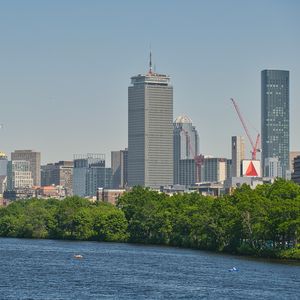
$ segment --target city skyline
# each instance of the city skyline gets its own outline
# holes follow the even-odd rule
[[[151,6],[141,3],[124,3],[117,1],[108,4],[92,1],[87,5],[74,1],[56,1],[40,4],[36,1],[26,1],[26,3],[2,3],[0,13],[0,32],[3,37],[0,62],[2,69],[0,77],[1,87],[0,93],[1,105],[0,124],[5,124],[0,131],[0,149],[8,154],[17,149],[33,149],[42,153],[42,163],[72,159],[74,153],[105,153],[109,165],[110,151],[127,148],[127,88],[131,74],[147,73],[149,47],[150,43],[157,72],[171,75],[174,91],[174,116],[189,115],[198,131],[201,143],[201,153],[230,158],[230,137],[236,135],[245,136],[229,100],[232,96],[238,101],[242,111],[256,128],[260,129],[260,72],[265,69],[290,70],[290,103],[291,107],[290,126],[290,150],[300,150],[300,142],[297,138],[297,131],[300,126],[297,116],[300,106],[298,99],[300,95],[300,64],[298,55],[300,46],[298,38],[300,25],[298,14],[300,4],[295,1],[272,1],[244,3],[233,1],[207,3],[191,1],[189,5],[175,1],[168,1]],[[246,159],[249,155],[249,144],[246,140]]]

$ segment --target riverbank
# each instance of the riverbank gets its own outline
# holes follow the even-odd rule
[[[85,199],[77,197],[71,197],[64,200],[47,200],[33,199],[16,201],[5,208],[0,208],[0,236],[5,237],[81,240],[123,242],[145,244],[162,245],[241,255],[249,255],[259,257],[300,260],[300,247],[297,243],[300,239],[300,187],[292,182],[277,180],[274,184],[259,186],[253,191],[247,186],[243,186],[231,195],[215,198],[200,195],[195,193],[170,196],[139,187],[135,187],[120,198],[117,207],[101,202],[92,203]]]

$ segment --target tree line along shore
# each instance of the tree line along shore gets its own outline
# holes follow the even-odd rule
[[[235,190],[232,195],[226,195],[216,198],[200,195],[196,193],[168,195],[140,187],[136,187],[122,195],[116,206],[101,202],[91,202],[86,199],[74,196],[61,200],[51,199],[47,200],[33,199],[16,201],[7,206],[0,209],[0,237],[63,239],[139,243],[164,245],[189,248],[244,255],[300,260],[300,186],[290,181],[279,179],[272,184],[266,184],[258,186],[253,191],[249,186],[245,185]]]

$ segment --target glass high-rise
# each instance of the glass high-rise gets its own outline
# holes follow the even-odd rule
[[[289,71],[277,70],[263,70],[261,73],[261,128],[262,150],[262,170],[265,170],[266,159],[271,158],[278,158],[282,174],[279,174],[279,177],[286,177],[289,169]]]
[[[194,158],[199,154],[199,137],[196,128],[192,125],[192,121],[186,116],[178,116],[173,125],[173,139],[174,147],[173,151],[174,163],[174,184],[179,184],[189,186],[195,183],[197,178],[196,174],[197,170]]]
[[[132,85],[128,88],[128,186],[134,186],[138,185],[156,188],[173,184],[173,88],[170,84],[170,77],[166,75],[158,74],[152,71],[150,60],[150,71],[145,75],[138,75],[131,78]]]

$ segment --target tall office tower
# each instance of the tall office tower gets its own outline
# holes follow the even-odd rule
[[[203,182],[221,182],[227,179],[227,159],[225,158],[217,158],[207,157],[206,159],[205,157],[201,167],[202,171],[201,177]]]
[[[9,161],[7,167],[7,190],[9,191],[13,191],[17,188],[25,188],[32,187],[33,185],[33,180],[29,161],[21,160],[17,160],[15,161]]]
[[[278,158],[282,173],[282,177],[286,178],[289,170],[289,93],[289,71],[273,70],[263,70],[261,73],[261,127],[262,149],[262,170],[265,170],[266,158]]]
[[[241,163],[244,158],[245,160],[245,145],[244,138],[241,136],[232,136],[231,150],[232,156],[232,168],[231,166],[232,177],[241,177]]]
[[[2,152],[0,152],[0,176],[6,176],[7,174],[7,166],[8,160],[6,154]]]
[[[111,168],[105,168],[105,154],[88,154],[86,155],[74,155],[73,183],[73,194],[80,196],[95,196],[98,188],[111,188]]]
[[[73,191],[73,168],[74,164],[73,161],[60,161],[56,163],[51,163],[41,167],[41,185],[43,186],[47,186],[51,185],[60,186],[64,187],[67,195],[68,196],[73,194],[72,189]]]
[[[170,84],[170,77],[166,75],[158,74],[152,71],[151,54],[150,55],[150,67],[149,72],[145,75],[140,74],[131,78],[132,85],[128,89],[128,186],[134,186],[138,185],[156,188],[162,186],[173,184],[173,88]]]
[[[115,151],[111,151],[111,158],[112,178],[112,187],[115,188],[123,188],[127,186],[127,173],[128,165],[127,167],[128,161],[128,151],[126,148],[125,150]]]
[[[174,168],[173,172],[174,184],[179,184],[188,186],[194,184],[196,181],[196,165],[194,160],[195,156],[199,154],[199,137],[196,128],[192,125],[192,121],[186,116],[178,116],[174,122],[173,127],[173,162]]]
[[[41,184],[41,168],[40,170],[41,162],[41,153],[39,152],[35,152],[31,150],[14,150],[16,151],[11,153],[11,160],[13,161],[20,160],[29,161],[30,163],[30,171],[32,172],[33,184],[35,186],[40,186]]]

